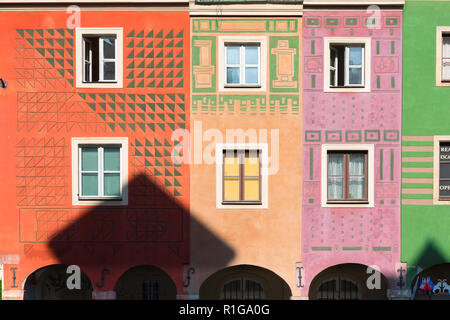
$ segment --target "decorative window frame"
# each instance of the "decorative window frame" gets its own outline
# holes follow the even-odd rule
[[[123,28],[75,28],[75,52],[76,50],[75,58],[76,80],[76,88],[123,88]],[[104,34],[112,34],[116,35],[116,53],[115,57],[116,63],[116,81],[112,82],[97,82],[89,83],[83,82],[83,35],[101,35]]]
[[[448,87],[450,86],[450,82],[446,81],[442,81],[442,43],[443,43],[442,39],[442,35],[445,33],[450,34],[450,26],[437,26],[436,29],[436,86],[441,87]]]
[[[439,200],[439,177],[440,163],[439,159],[440,151],[440,142],[450,142],[450,135],[441,135],[439,136],[434,136],[433,159],[433,205],[450,205],[450,201],[443,200]]]
[[[267,68],[268,59],[267,58],[267,37],[263,36],[218,36],[218,86],[219,92],[266,92],[269,67]],[[238,44],[247,43],[257,43],[260,47],[260,75],[260,87],[255,87],[239,86],[227,87],[226,82],[226,52],[226,43],[234,43]]]
[[[321,206],[329,208],[343,208],[347,207],[356,208],[369,208],[374,207],[374,190],[375,182],[374,167],[375,169],[374,160],[374,144],[322,144],[321,157]],[[328,163],[327,164],[328,156],[327,158],[328,151],[366,151],[368,164],[367,173],[368,180],[367,187],[368,203],[328,203],[327,195],[328,181],[327,173]]]
[[[105,206],[128,205],[128,137],[77,137],[72,139],[72,191],[72,205],[77,206]],[[79,196],[79,171],[80,167],[79,154],[79,145],[88,145],[90,144],[95,145],[106,145],[110,144],[121,145],[121,176],[122,196],[120,200],[102,198],[91,200],[81,200]]]
[[[370,92],[371,90],[371,38],[363,37],[324,37],[324,46],[323,50],[324,54],[324,74],[323,79],[324,77],[324,92]],[[342,87],[336,88],[330,87],[330,44],[364,44],[364,59],[363,63],[364,67],[364,86],[358,87]]]
[[[226,144],[218,143],[215,150],[216,170],[216,209],[229,209],[233,210],[238,209],[268,209],[268,146],[266,143],[252,144]],[[222,204],[223,190],[223,185],[222,181],[223,177],[223,154],[224,150],[259,150],[261,153],[261,204]]]

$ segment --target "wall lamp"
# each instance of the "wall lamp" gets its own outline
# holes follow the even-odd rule
[[[8,85],[6,81],[1,78],[0,79],[0,84],[1,88],[5,89],[7,86]]]

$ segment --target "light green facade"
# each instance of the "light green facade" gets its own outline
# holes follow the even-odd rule
[[[402,121],[403,131],[402,154],[402,261],[408,262],[408,283],[410,284],[419,269],[425,269],[441,263],[450,261],[450,205],[433,205],[434,169],[433,157],[434,153],[434,135],[450,135],[450,87],[436,85],[436,27],[441,26],[450,26],[450,1],[406,1],[404,10],[403,57],[403,106]]]

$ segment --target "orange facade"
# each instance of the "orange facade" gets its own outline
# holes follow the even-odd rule
[[[182,292],[183,265],[189,263],[189,166],[172,158],[172,152],[181,141],[172,139],[172,133],[179,128],[189,130],[189,67],[190,59],[189,16],[187,11],[106,10],[102,11],[82,10],[79,14],[80,28],[122,28],[123,34],[123,83],[122,88],[77,88],[76,74],[82,63],[77,58],[76,28],[72,28],[75,14],[62,11],[32,11],[0,12],[2,58],[0,62],[0,77],[8,82],[7,89],[1,89],[0,142],[2,146],[1,171],[2,191],[0,195],[2,222],[0,226],[0,257],[4,267],[3,286],[3,299],[19,299],[23,297],[26,278],[36,270],[53,264],[78,265],[91,281],[94,292],[112,292],[120,276],[130,268],[141,265],[153,265],[168,274],[177,287],[177,294]],[[94,205],[73,205],[77,192],[73,190],[73,139],[84,137],[117,137],[128,139],[126,160],[128,167],[128,204],[118,205],[107,201]]]
[[[240,296],[241,292],[230,288],[235,284],[254,281],[262,286],[264,295],[257,291],[256,296],[271,299],[287,299],[300,296],[298,271],[300,267],[301,211],[302,176],[301,169],[302,138],[301,105],[301,38],[302,18],[239,18],[235,17],[205,18],[198,17],[191,20],[192,46],[192,76],[191,149],[193,153],[191,169],[191,264],[196,270],[189,293],[198,294],[200,299],[216,299]],[[266,172],[260,175],[260,202],[231,204],[228,200],[238,196],[237,184],[228,186],[222,175],[221,158],[222,151],[245,149],[251,152],[259,149],[261,168],[266,161]],[[227,45],[237,47],[243,43],[259,47],[261,66],[260,84],[257,88],[231,87],[224,85],[225,51]],[[248,288],[242,295],[254,295],[256,290]],[[240,189],[244,197],[249,188],[244,184]],[[249,199],[255,198],[252,188]]]

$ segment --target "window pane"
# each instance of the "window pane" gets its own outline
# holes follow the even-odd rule
[[[259,176],[259,156],[254,152],[250,152],[248,156],[245,157],[244,171],[244,175],[247,176]]]
[[[107,196],[120,196],[120,174],[118,173],[105,173],[104,176],[104,195]]]
[[[227,201],[238,201],[239,199],[239,180],[237,179],[225,179],[224,182],[224,200]]]
[[[103,75],[104,75],[103,79],[106,80],[115,80],[115,62],[105,62],[104,64]]]
[[[332,86],[336,86],[336,70],[334,69],[330,69],[330,85]]]
[[[83,173],[82,176],[82,193],[81,191],[82,196],[98,196],[98,174],[96,173]]]
[[[360,47],[349,47],[349,64],[352,65],[362,65],[362,48]]]
[[[442,39],[443,50],[442,51],[442,57],[445,58],[450,58],[450,35],[444,35]]]
[[[450,181],[448,180],[440,180],[439,185],[439,195],[443,197],[450,197]]]
[[[350,177],[349,180],[349,198],[352,199],[364,199],[365,197],[365,178],[363,177]]]
[[[82,171],[97,171],[98,169],[98,148],[88,147],[83,147],[82,150]]]
[[[344,197],[344,178],[342,177],[329,177],[328,180],[328,199],[343,199]]]
[[[115,57],[115,39],[113,38],[102,38],[103,40],[103,50],[104,58],[109,59],[114,59]]]
[[[328,155],[328,175],[344,175],[344,155],[342,154],[335,154],[331,153],[329,154]]]
[[[84,71],[85,73],[83,78],[85,82],[90,82],[90,68],[91,64],[89,62],[85,62],[85,67]]]
[[[259,179],[250,180],[246,179],[244,182],[244,200],[251,201],[258,201],[260,200],[259,193]]]
[[[445,80],[450,80],[450,59],[442,59],[442,79]]]
[[[349,68],[349,84],[354,84],[358,85],[362,84],[362,68]]]
[[[227,84],[239,84],[240,82],[240,78],[239,73],[240,68],[238,67],[228,67],[227,70]]]
[[[350,154],[349,157],[349,174],[352,175],[364,175],[365,173],[365,155],[363,154]]]
[[[440,166],[440,175],[439,173],[440,178],[450,178],[450,163],[441,163]]]
[[[246,65],[251,64],[258,64],[258,46],[248,46],[246,47],[245,48],[245,63]]]
[[[104,170],[107,171],[120,171],[120,148],[104,148]]]
[[[238,46],[229,46],[225,47],[227,48],[226,53],[227,51],[227,64],[240,64],[240,47]]]
[[[232,156],[234,157],[225,157],[224,170],[224,175],[227,176],[239,176],[239,158],[236,156]]]
[[[246,84],[258,84],[258,68],[256,67],[246,67],[245,70],[245,78]]]

